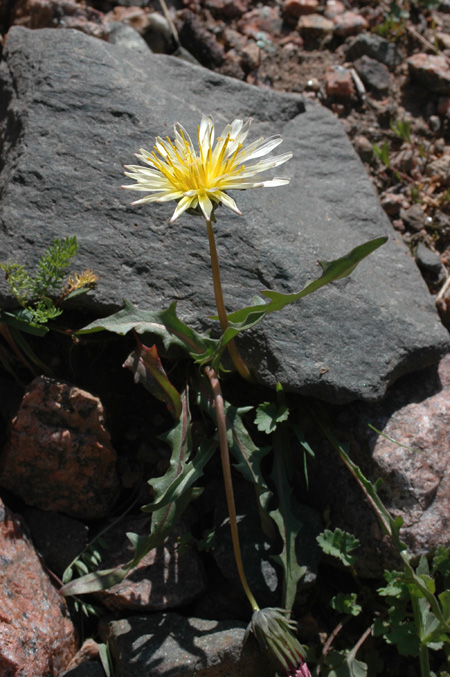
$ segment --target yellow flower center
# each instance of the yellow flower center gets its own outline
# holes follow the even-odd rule
[[[165,145],[168,149],[168,154],[163,154],[157,145],[149,158],[153,164],[170,182],[175,190],[185,193],[193,191],[198,194],[203,194],[220,190],[221,177],[229,179],[231,174],[237,174],[245,170],[245,165],[238,166],[238,156],[243,144],[238,144],[232,155],[225,159],[228,147],[234,141],[228,134],[224,141],[219,138],[216,142],[222,144],[219,153],[216,148],[213,152],[209,143],[205,153],[199,138],[199,155],[193,152],[191,143],[181,133],[184,145],[180,151],[168,136]]]

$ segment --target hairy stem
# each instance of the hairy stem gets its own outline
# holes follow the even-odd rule
[[[212,271],[214,290],[216,305],[222,332],[225,332],[228,326],[227,314],[224,302],[221,281],[219,264],[213,229],[211,219],[206,220]],[[227,347],[231,358],[239,374],[248,381],[253,381],[251,374],[247,366],[243,360],[233,339],[227,343]]]
[[[250,590],[245,574],[242,559],[238,530],[230,464],[224,404],[220,383],[216,373],[212,367],[206,366],[204,371],[209,380],[213,393],[216,415],[223,475],[229,516],[234,555],[241,583],[245,593],[251,606],[254,611],[259,610],[259,606]]]

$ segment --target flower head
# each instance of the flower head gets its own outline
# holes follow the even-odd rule
[[[283,609],[271,608],[255,610],[251,621],[246,631],[246,639],[251,630],[258,641],[259,645],[279,671],[288,677],[311,677],[310,672],[304,658],[305,654],[304,649],[293,634],[296,628],[296,623],[289,619],[289,612]]]
[[[228,194],[227,190],[243,190],[248,188],[281,186],[289,183],[289,179],[278,178],[262,181],[259,173],[281,165],[292,157],[292,152],[262,160],[258,159],[270,152],[283,141],[279,134],[265,139],[261,137],[244,148],[243,144],[248,134],[252,119],[244,121],[237,119],[226,126],[214,145],[215,133],[211,117],[203,116],[197,130],[198,142],[198,153],[184,128],[178,122],[174,126],[174,141],[157,137],[152,152],[142,149],[135,156],[148,167],[127,164],[125,175],[138,183],[122,187],[131,190],[142,191],[150,194],[132,203],[164,202],[174,200],[178,203],[170,222],[174,222],[185,210],[194,210],[203,214],[206,219],[212,219],[214,207],[221,203],[236,213],[241,214],[235,202]]]

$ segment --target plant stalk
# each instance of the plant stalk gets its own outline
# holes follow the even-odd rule
[[[215,371],[211,366],[205,366],[204,371],[209,380],[213,392],[219,438],[219,442],[226,497],[229,516],[233,548],[237,569],[242,586],[250,604],[253,610],[256,611],[260,608],[255,599],[250,589],[245,575],[240,547],[233,487],[232,482],[226,424],[226,420],[223,397],[219,380]]]
[[[227,314],[224,302],[221,281],[219,264],[213,229],[211,220],[207,218],[206,222],[209,244],[212,273],[215,298],[217,310],[222,331],[224,333],[228,326]],[[227,347],[231,358],[239,374],[248,381],[253,381],[250,371],[240,355],[234,339],[228,342]]]

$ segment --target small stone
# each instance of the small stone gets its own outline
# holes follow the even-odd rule
[[[17,413],[10,424],[8,441],[2,454],[0,484],[24,500],[27,505],[62,512],[77,519],[96,519],[106,515],[118,497],[120,487],[116,471],[116,454],[111,445],[110,436],[104,426],[104,412],[100,400],[89,393],[67,383],[41,376],[34,379],[27,389]]]
[[[445,276],[445,269],[438,254],[432,251],[422,243],[419,243],[416,251],[415,258],[417,264],[421,271],[426,274],[433,277],[436,282],[439,282],[443,280]]]
[[[435,160],[428,165],[426,169],[426,174],[431,177],[436,176],[442,186],[450,186],[450,154],[445,154],[439,158]]]
[[[329,97],[342,98],[348,98],[354,95],[355,91],[353,78],[350,70],[338,65],[328,67],[325,76],[327,93]]]
[[[363,162],[370,162],[373,158],[373,145],[368,138],[362,135],[357,135],[353,140],[353,144],[358,154]]]
[[[73,28],[93,37],[108,40],[108,29],[103,13],[91,7],[86,6],[73,0],[65,0],[63,4],[58,0],[19,0],[11,4],[11,14],[8,18],[11,25],[19,25],[33,29],[47,28]]]
[[[149,16],[147,12],[145,12],[143,8],[133,6],[133,7],[116,6],[113,10],[105,15],[105,19],[108,24],[115,23],[121,23],[131,27],[141,35],[145,34],[149,27]]]
[[[354,64],[355,69],[366,87],[376,94],[381,95],[388,94],[390,82],[389,70],[385,65],[365,55],[355,61]]]
[[[217,17],[222,17],[228,19],[236,19],[242,16],[246,12],[248,11],[248,0],[205,0],[205,7],[210,10],[213,15]]]
[[[349,36],[357,34],[368,28],[368,24],[364,17],[352,11],[346,11],[343,13],[337,15],[334,19],[335,27],[333,33],[339,37],[345,38]]]
[[[439,131],[441,127],[441,121],[438,115],[431,115],[428,121],[430,128],[433,133],[435,133]]]
[[[261,50],[254,40],[249,40],[248,44],[242,49],[242,64],[245,70],[251,71],[257,69],[260,63],[261,59]]]
[[[423,228],[425,224],[425,217],[422,206],[419,204],[414,204],[406,209],[400,209],[400,216],[408,230],[415,232],[420,232]]]
[[[430,90],[439,94],[447,95],[450,94],[450,71],[447,59],[442,56],[423,53],[418,53],[408,58],[407,62],[411,76]]]
[[[360,57],[366,55],[384,64],[391,69],[400,63],[401,57],[397,45],[375,34],[367,32],[359,35],[352,40],[347,50],[346,57],[349,61],[354,61]]]
[[[387,192],[382,195],[381,200],[381,205],[386,213],[391,217],[398,216],[401,209],[407,209],[408,204],[404,196],[400,194],[389,192]]]
[[[310,14],[312,15],[301,16],[297,25],[297,29],[304,39],[316,39],[333,33],[334,25],[332,21],[318,14]]]
[[[435,37],[437,41],[439,46],[442,50],[446,49],[450,49],[450,34],[440,31],[436,31]]]
[[[327,0],[325,9],[324,16],[329,19],[333,19],[339,15],[343,14],[346,9],[344,3],[339,0]]]
[[[0,674],[5,676],[14,675],[26,677],[36,677],[40,675],[57,675],[65,668],[77,649],[75,633],[64,598],[58,593],[43,568],[41,562],[25,532],[25,528],[20,517],[10,512],[0,499],[0,542],[1,564],[0,589]]]
[[[298,19],[300,16],[307,15],[315,13],[319,4],[318,0],[286,0],[283,8],[286,15],[287,16],[294,19]]]
[[[274,7],[263,5],[255,8],[246,13],[237,23],[238,28],[243,34],[256,40],[257,42],[261,42],[261,46],[267,45],[269,47],[272,43],[270,38],[276,36],[281,35],[283,23],[283,21],[278,4]]]
[[[108,41],[112,44],[120,45],[144,54],[149,52],[149,46],[140,34],[135,29],[130,26],[120,22],[112,22],[108,24],[109,28]]]

